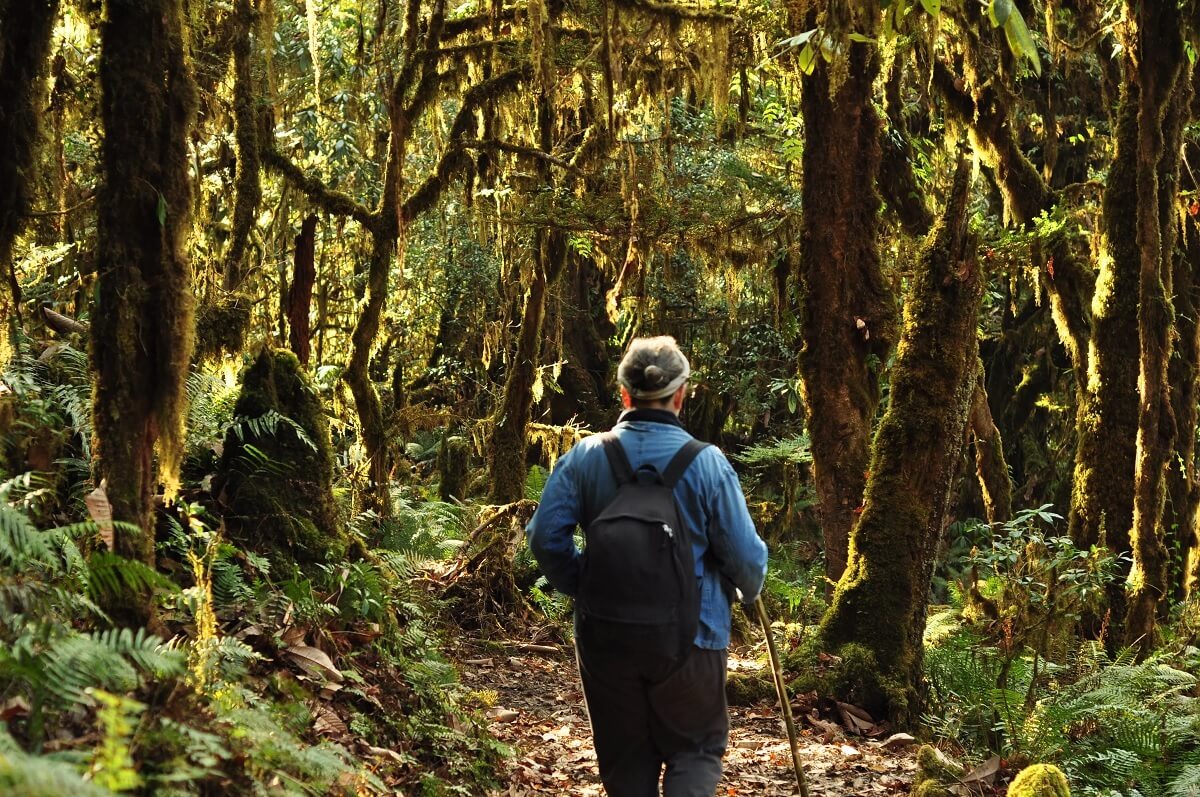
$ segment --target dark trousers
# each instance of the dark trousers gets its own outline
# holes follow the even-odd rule
[[[660,775],[664,797],[713,797],[722,773],[721,760],[727,746],[729,725],[725,691],[727,652],[694,648],[681,665],[676,657],[633,655],[598,634],[589,634],[585,622],[578,627],[577,650],[580,673],[592,727],[601,780],[609,797],[658,797]]]

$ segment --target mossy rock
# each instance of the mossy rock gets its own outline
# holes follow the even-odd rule
[[[966,772],[964,767],[936,748],[930,745],[922,745],[917,752],[918,771],[909,797],[952,797],[953,793],[949,787],[959,782]]]
[[[1070,788],[1064,773],[1055,766],[1046,764],[1037,764],[1026,768],[1019,773],[1009,786],[1008,797],[1070,797]]]
[[[756,671],[733,671],[728,674],[726,685],[727,700],[730,705],[743,706],[750,706],[766,700],[773,700],[777,697],[773,679],[768,669],[763,669]]]
[[[299,563],[343,560],[350,554],[360,555],[359,545],[340,528],[332,489],[333,471],[332,449],[322,404],[296,356],[287,350],[264,349],[242,375],[242,390],[234,409],[235,422],[226,435],[215,487],[224,505],[226,525],[233,540],[254,551]]]

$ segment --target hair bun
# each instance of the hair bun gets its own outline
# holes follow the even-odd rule
[[[661,383],[664,379],[665,373],[661,368],[656,365],[648,365],[644,371],[645,380],[653,385]]]

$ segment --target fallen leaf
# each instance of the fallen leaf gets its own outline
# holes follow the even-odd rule
[[[999,756],[993,756],[973,769],[961,778],[960,782],[965,783],[990,782],[998,772],[1000,768],[1000,760]]]
[[[326,679],[341,683],[345,678],[327,654],[315,647],[299,645],[287,648],[284,652],[299,666],[307,673],[312,676],[323,675]]]
[[[341,738],[347,736],[349,731],[346,725],[339,715],[330,706],[320,703],[311,705],[313,713],[313,728],[318,734],[334,738]]]

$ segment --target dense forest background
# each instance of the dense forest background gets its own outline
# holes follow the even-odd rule
[[[520,533],[557,456],[616,419],[615,363],[634,335],[673,334],[695,367],[684,425],[731,455],[773,560],[766,593],[796,704],[863,737],[909,729],[965,764],[961,770],[924,747],[913,794],[1001,785],[1025,764],[1056,764],[1080,795],[1200,794],[1200,483],[1196,470],[1200,360],[1199,5],[1192,0],[748,0],[698,4],[642,0],[0,0],[0,790],[7,794],[481,794],[500,787],[516,750],[493,735],[496,693],[458,680],[459,650],[570,649],[570,604],[541,581]],[[761,635],[741,616],[737,644],[758,665],[731,677],[731,701],[772,700]]]

